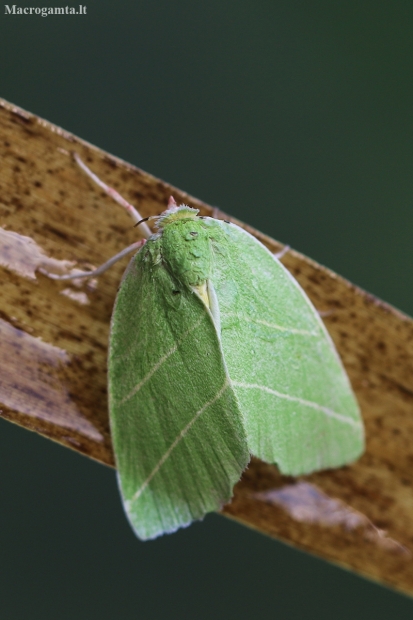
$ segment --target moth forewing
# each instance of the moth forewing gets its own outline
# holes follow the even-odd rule
[[[250,459],[239,407],[228,377],[217,332],[210,313],[201,299],[186,287],[181,286],[177,295],[177,282],[163,264],[149,259],[157,256],[159,240],[149,240],[143,250],[135,256],[119,291],[113,314],[109,358],[109,384],[111,428],[121,489],[127,514],[138,536],[143,539],[152,538],[166,532],[172,532],[211,511],[218,510],[231,498],[233,488]]]
[[[250,452],[268,462],[276,462],[283,473],[296,475],[324,468],[336,467],[355,460],[364,450],[364,433],[360,412],[348,378],[330,337],[317,312],[297,282],[276,258],[257,240],[239,227],[218,222],[218,226],[228,229],[228,241],[225,254],[216,252],[212,280],[217,294],[221,320],[221,336],[224,358],[241,408]]]

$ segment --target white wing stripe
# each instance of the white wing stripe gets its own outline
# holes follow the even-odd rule
[[[234,313],[222,313],[221,316],[226,317],[235,317],[243,321],[251,323],[260,324],[278,331],[286,332],[294,334],[299,334],[307,336],[319,336],[319,332],[283,326],[275,324],[262,320],[251,318],[247,316]]]
[[[229,386],[229,382],[227,378],[223,386],[214,397],[201,408],[181,431],[165,453],[158,462],[147,478],[136,492],[128,503],[129,508],[131,503],[137,500],[141,495],[150,482],[162,466],[181,440],[185,437],[189,430],[204,411],[218,400]]]
[[[187,330],[171,349],[160,358],[160,359],[146,375],[118,404],[118,406],[122,405],[134,396],[162,365],[172,354],[176,352],[179,347],[188,335],[198,327],[204,318],[202,315],[201,317],[191,328]]]
[[[361,428],[361,422],[345,416],[317,403],[303,399],[299,397],[291,396],[287,394],[284,394],[262,385],[256,384],[250,384],[233,381],[232,386],[249,389],[257,389],[268,393],[280,398],[301,404],[321,412],[328,416],[355,427],[356,428]]]

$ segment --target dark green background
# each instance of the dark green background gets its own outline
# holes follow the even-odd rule
[[[413,87],[413,4],[409,2],[258,0],[192,2],[187,0],[86,1],[88,16],[24,17],[0,15],[0,95],[242,219],[341,273],[357,284],[412,315]],[[10,619],[96,620],[117,618],[182,619],[316,618],[320,620],[412,618],[413,601],[214,515],[188,529],[147,544],[135,539],[123,515],[112,471],[8,423],[0,423],[0,617]]]

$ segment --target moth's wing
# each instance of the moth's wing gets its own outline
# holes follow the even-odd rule
[[[180,288],[161,264],[151,267],[145,260],[145,247],[130,263],[121,285],[112,317],[109,364],[109,402],[112,436],[120,485],[126,512],[135,531],[141,539],[149,539],[187,525],[211,511],[220,509],[232,496],[232,489],[250,459],[238,404],[227,376],[219,341],[211,317],[201,300],[194,294]]]
[[[276,462],[283,473],[296,475],[320,469],[339,466],[354,460],[362,453],[364,446],[364,432],[358,406],[347,376],[330,337],[319,316],[301,287],[283,266],[267,249],[248,233],[236,226],[220,222],[220,229],[226,233],[227,243],[215,243],[215,267],[212,279],[216,292],[220,310],[223,350],[229,373],[243,413],[248,443],[251,453],[267,462]]]

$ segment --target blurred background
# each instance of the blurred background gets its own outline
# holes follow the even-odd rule
[[[404,311],[413,315],[413,208],[413,6],[412,2],[382,3],[364,0],[342,2],[285,0],[234,1],[144,0],[84,0],[88,14],[43,17],[0,14],[0,95],[231,214],[304,253]],[[80,620],[130,618],[149,620],[255,618],[379,619],[412,617],[413,601],[215,515],[176,534],[147,544],[136,540],[123,515],[113,471],[7,422],[0,420],[0,614],[8,620]],[[29,6],[60,6],[46,2]]]

